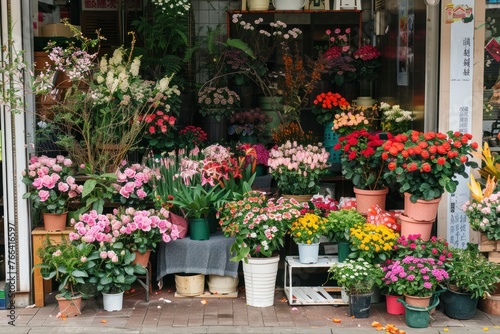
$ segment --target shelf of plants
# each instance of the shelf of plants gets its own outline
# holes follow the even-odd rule
[[[319,256],[317,263],[311,264],[305,264],[300,262],[298,256],[288,256],[285,258],[284,281],[284,290],[290,305],[348,305],[340,298],[341,288],[339,287],[293,287],[292,282],[292,274],[294,269],[328,268],[330,268],[333,264],[338,262],[337,256]]]

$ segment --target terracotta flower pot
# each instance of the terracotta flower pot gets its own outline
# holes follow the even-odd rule
[[[378,205],[380,208],[385,209],[386,198],[388,192],[388,188],[386,187],[380,190],[369,190],[359,189],[354,186],[354,191],[356,198],[357,211],[364,215],[367,215],[368,210],[375,205]]]

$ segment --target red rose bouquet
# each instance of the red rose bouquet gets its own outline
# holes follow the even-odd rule
[[[369,45],[361,46],[361,47],[353,53],[354,61],[354,66],[356,67],[356,71],[358,79],[365,79],[371,81],[375,80],[378,74],[377,71],[381,67],[381,63],[379,59],[380,55],[380,51],[374,46]]]

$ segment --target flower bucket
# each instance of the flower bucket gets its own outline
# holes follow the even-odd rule
[[[189,218],[189,233],[190,239],[195,240],[208,240],[210,235],[210,231],[209,220],[206,218]]]
[[[439,303],[439,298],[435,298],[435,302],[431,305],[427,307],[419,307],[408,305],[403,299],[397,299],[404,305],[405,309],[405,321],[407,326],[414,328],[426,328],[429,326],[430,318],[430,314],[431,310],[435,308]]]
[[[386,295],[386,305],[387,313],[394,315],[400,315],[404,314],[405,310],[405,308],[403,304],[397,300],[403,296],[390,295]]]
[[[318,262],[319,250],[319,241],[318,243],[308,244],[304,244],[300,243],[298,244],[299,258],[300,263],[307,264],[313,264]]]
[[[472,299],[470,293],[461,293],[447,290],[441,297],[441,300],[444,306],[444,313],[451,318],[456,319],[462,320],[466,320],[471,318],[475,315],[478,303],[479,298]]]
[[[275,256],[268,258],[247,258],[248,263],[243,260],[243,268],[245,284],[246,301],[248,306],[261,307],[268,307],[274,305],[275,287],[278,268],[279,256]]]
[[[334,146],[338,143],[339,136],[341,135],[333,131],[333,121],[324,123],[324,139],[323,144],[325,148],[330,154],[328,159],[328,163],[335,164],[341,164],[341,150],[334,150]]]
[[[350,252],[350,243],[346,241],[341,241],[339,242],[338,243],[338,262],[341,263],[345,261],[347,259]]]
[[[411,306],[424,308],[429,306],[432,295],[422,297],[406,295],[404,299],[407,305]]]
[[[355,318],[369,318],[371,299],[372,293],[368,293],[366,294],[351,294],[350,297],[349,311],[349,315]]]
[[[224,276],[213,275],[209,275],[208,281],[207,282],[210,292],[214,294],[229,294],[237,292],[237,289],[239,281],[238,277]]]
[[[201,274],[176,274],[175,277],[176,288],[176,292],[180,295],[185,296],[197,296],[203,294],[205,285],[205,275]]]
[[[124,292],[119,292],[121,293],[112,294],[102,293],[103,295],[103,306],[104,310],[111,312],[112,311],[119,311],[122,309],[123,303],[123,296]]]
[[[62,214],[44,213],[43,214],[43,221],[45,230],[49,232],[59,232],[64,231],[66,227],[67,217],[68,212],[66,212]]]

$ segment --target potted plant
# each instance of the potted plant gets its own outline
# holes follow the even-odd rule
[[[356,73],[358,80],[362,80],[373,81],[377,78],[378,74],[378,69],[382,66],[380,59],[379,59],[381,54],[377,47],[370,45],[362,45],[355,51],[353,53],[354,62],[353,63],[356,68]]]
[[[183,149],[187,153],[196,148],[202,149],[205,145],[207,141],[208,137],[206,133],[202,128],[193,125],[189,125],[179,131],[175,141],[175,145],[176,149]]]
[[[359,224],[366,222],[366,218],[354,209],[342,209],[330,212],[327,217],[328,221],[328,236],[329,240],[338,242],[338,261],[341,263],[346,260],[350,252],[350,229]]]
[[[99,214],[94,210],[80,215],[79,219],[74,225],[75,231],[68,234],[71,241],[95,245],[97,257],[95,270],[89,282],[96,284],[97,291],[103,293],[104,301],[104,309],[108,311],[121,310],[124,292],[130,289],[131,285],[137,278],[136,274],[144,275],[147,269],[139,264],[134,264],[135,254],[125,247],[123,241],[127,232],[126,229],[122,229],[123,223],[114,214]]]
[[[235,134],[239,136],[241,143],[246,141],[254,144],[264,131],[267,123],[271,121],[271,117],[261,112],[260,108],[256,108],[246,111],[239,111],[234,113],[229,119],[229,124],[228,131],[229,135]]]
[[[113,210],[113,214],[116,218],[110,223],[121,222],[120,232],[121,234],[120,240],[124,243],[125,247],[135,253],[136,257],[133,263],[138,263],[145,267],[147,267],[151,251],[155,251],[158,243],[162,241],[166,243],[175,240],[179,237],[179,232],[177,226],[170,221],[170,212],[163,207],[158,211],[153,209],[147,210],[137,210],[132,207],[126,208],[123,207]]]
[[[313,213],[308,213],[298,217],[296,221],[292,222],[290,229],[290,233],[293,240],[298,244],[299,256],[299,261],[302,263],[317,263],[319,251],[319,241],[320,237],[327,234],[328,220]]]
[[[300,216],[300,204],[293,199],[286,199],[282,197],[277,199],[267,198],[264,193],[256,191],[248,191],[241,200],[231,201],[225,203],[218,213],[223,233],[228,237],[236,238],[230,250],[234,256],[231,260],[236,261],[243,261],[243,269],[245,277],[245,287],[247,304],[251,306],[264,307],[272,306],[274,302],[275,282],[277,273],[279,257],[274,254],[283,245],[285,236],[288,231],[288,226]],[[255,275],[252,270],[259,270],[262,275]]]
[[[132,284],[137,280],[137,274],[142,275],[146,274],[146,268],[139,264],[133,264],[136,255],[126,248],[122,242],[115,242],[113,243],[103,242],[98,249],[99,257],[97,261],[97,267],[94,274],[97,279],[97,290],[103,294],[103,306],[105,311],[118,311],[122,309],[123,293],[131,288]]]
[[[255,143],[257,144],[252,145],[252,147],[255,151],[256,155],[256,170],[257,176],[262,176],[266,174],[267,174],[266,167],[268,167],[269,154],[270,152],[269,151],[264,144],[260,143]]]
[[[489,240],[500,240],[500,232],[496,225],[498,219],[496,215],[498,206],[500,208],[500,197],[497,191],[496,192],[497,182],[492,178],[488,177],[483,191],[479,182],[475,180],[474,176],[471,174],[471,180],[469,187],[471,190],[472,199],[468,200],[462,205],[462,209],[467,216],[470,225],[473,230],[484,233]]]
[[[333,30],[327,29],[324,38],[327,42],[327,46],[324,54],[331,62],[329,71],[335,84],[339,87],[346,83],[353,82],[356,78],[356,68],[354,62],[353,52],[354,50],[351,44],[351,28],[344,29],[336,28]]]
[[[422,258],[433,258],[444,263],[452,260],[453,256],[452,248],[446,240],[440,237],[433,236],[428,240],[423,240],[419,234],[403,236],[398,237],[394,245],[393,259],[402,259],[406,256],[412,256]]]
[[[391,257],[394,246],[399,235],[395,231],[384,225],[377,225],[369,223],[359,223],[350,229],[350,242],[352,251],[349,257],[354,258],[360,257],[375,264],[380,264]]]
[[[444,306],[444,312],[453,319],[469,319],[474,316],[477,306],[479,298],[485,298],[495,291],[500,280],[500,265],[489,261],[484,255],[480,253],[476,245],[469,243],[466,249],[452,249],[453,256],[451,260],[445,262],[445,267],[449,275],[446,285],[447,289],[441,296],[441,300]]]
[[[383,146],[382,159],[387,162],[388,170],[383,176],[389,182],[393,182],[397,185],[399,192],[404,193],[405,198],[404,213],[400,217],[402,224],[401,235],[421,234],[424,240],[429,239],[432,222],[436,219],[437,209],[441,196],[445,192],[454,193],[458,184],[457,175],[468,177],[466,166],[477,167],[476,163],[468,159],[471,152],[477,149],[477,143],[471,141],[473,135],[450,131],[447,133],[410,131],[404,134],[397,134],[392,140],[388,140]],[[414,227],[427,227],[421,231],[410,229]],[[416,207],[412,204],[424,205],[424,207]],[[427,222],[425,225],[417,222]]]
[[[380,137],[380,133],[371,134],[366,130],[358,130],[339,138],[339,142],[335,145],[334,150],[341,150],[342,173],[345,178],[352,181],[357,201],[357,208],[361,213],[366,214],[369,208],[377,204],[381,209],[385,209],[386,196],[388,192],[388,188],[383,177],[385,171],[387,171],[387,165],[381,157],[382,153],[381,147],[386,141]]]
[[[349,315],[358,318],[365,318],[369,317],[372,289],[374,285],[379,281],[382,273],[380,267],[372,264],[362,258],[359,258],[354,260],[348,259],[341,264],[338,263],[331,266],[328,271],[330,280],[336,280],[338,285],[346,289],[350,297],[349,308]]]
[[[208,219],[210,214],[215,207],[219,207],[224,200],[230,194],[225,190],[227,189],[216,186],[205,187],[200,184],[190,186],[184,185],[176,189],[174,199],[167,201],[176,206],[182,211],[184,216],[188,217],[190,238],[194,240],[209,240],[210,228]]]
[[[276,181],[281,194],[292,195],[290,196],[304,195],[307,197],[307,201],[320,189],[319,182],[321,176],[327,174],[329,166],[327,162],[329,154],[319,142],[317,145],[303,145],[289,141],[284,144],[270,150],[270,156],[268,163],[270,172]]]
[[[343,112],[334,115],[333,124],[333,130],[338,133],[342,135],[347,135],[350,133],[360,130],[367,129],[369,126],[370,122],[363,111],[359,111],[359,112],[355,109],[351,109],[347,112]]]
[[[406,303],[411,306],[422,307],[428,307],[433,294],[441,285],[445,283],[449,276],[447,272],[444,268],[444,262],[431,258],[421,258],[408,255],[400,260],[392,260],[382,268],[384,272],[383,282],[391,293],[398,295],[404,295]]]
[[[23,177],[22,182],[28,186],[28,191],[23,195],[23,199],[29,199],[33,202],[33,207],[38,210],[43,214],[45,229],[49,231],[62,231],[65,229],[69,204],[71,200],[77,199],[82,192],[83,187],[76,184],[71,160],[60,155],[55,158],[50,158],[44,155],[37,157],[32,157],[27,169],[23,171]]]
[[[43,247],[39,248],[37,252],[42,262],[34,266],[34,270],[38,267],[43,278],[47,280],[54,279],[59,283],[56,298],[59,303],[60,314],[64,316],[75,316],[81,314],[81,303],[82,295],[79,290],[81,286],[85,284],[90,275],[94,272],[98,255],[94,252],[95,248],[94,244],[71,242],[64,237],[60,243],[53,243],[48,234],[43,243]]]

